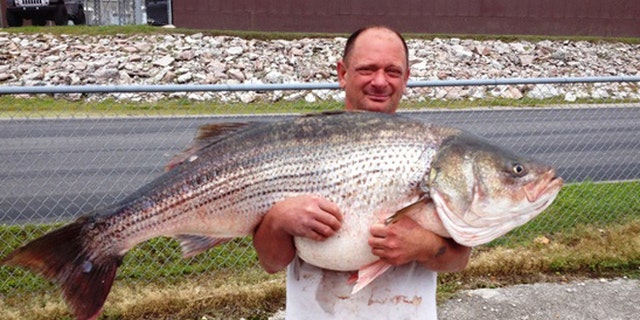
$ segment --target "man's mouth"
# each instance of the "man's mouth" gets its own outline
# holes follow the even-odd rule
[[[389,96],[385,94],[367,94],[367,97],[371,100],[379,102],[381,102],[385,101],[389,99]]]

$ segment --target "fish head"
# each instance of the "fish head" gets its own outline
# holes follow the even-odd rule
[[[455,241],[465,246],[474,246],[487,243],[534,218],[550,205],[559,192],[563,184],[563,180],[557,176],[554,168],[537,161],[519,156],[471,135],[461,134],[452,137],[443,142],[433,161],[429,177],[429,191],[444,226]]]

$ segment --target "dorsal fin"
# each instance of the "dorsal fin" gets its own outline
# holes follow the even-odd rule
[[[354,112],[362,112],[360,111],[354,111],[336,110],[328,110],[330,111],[315,112],[303,114],[300,116],[305,117],[325,116],[332,115],[337,115],[345,113]]]
[[[205,124],[199,127],[194,142],[199,141],[214,141],[223,136],[230,133],[244,128],[250,125],[252,122],[226,122],[222,123],[215,123]]]
[[[175,167],[183,163],[195,155],[206,146],[220,139],[228,134],[239,130],[245,128],[252,123],[241,123],[229,122],[227,123],[216,123],[206,124],[199,127],[195,138],[184,150],[174,156],[165,167],[165,171],[169,171]]]
[[[165,172],[171,170],[188,160],[192,161],[197,159],[197,153],[205,147],[219,140],[223,137],[229,134],[260,122],[226,122],[224,123],[216,123],[206,124],[199,127],[194,140],[188,145],[186,149],[174,156],[165,167]],[[304,114],[300,117],[310,117],[336,115],[352,112],[364,112],[362,111],[354,111],[335,110],[331,111],[327,111]]]

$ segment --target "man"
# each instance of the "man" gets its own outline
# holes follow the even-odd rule
[[[313,195],[301,195],[278,202],[269,210],[256,230],[254,236],[254,244],[261,264],[267,272],[275,273],[287,267],[287,296],[286,319],[436,319],[435,301],[436,281],[436,272],[462,270],[468,262],[470,249],[435,234],[423,228],[410,218],[404,216],[398,222],[387,226],[381,223],[371,226],[369,242],[373,254],[394,266],[358,293],[350,295],[351,286],[346,284],[350,273],[325,270],[308,264],[298,259],[292,238],[296,236],[322,241],[335,234],[341,225],[342,213],[336,205],[324,198]],[[340,86],[345,90],[345,109],[395,113],[409,78],[408,50],[402,35],[381,25],[359,29],[348,39],[342,59],[337,65]]]

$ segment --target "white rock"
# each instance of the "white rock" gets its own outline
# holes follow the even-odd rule
[[[608,98],[610,97],[609,93],[604,89],[602,88],[598,88],[593,91],[592,90],[591,97],[594,99],[603,99]]]
[[[534,63],[534,55],[524,54],[519,56],[519,61],[522,66],[528,66]]]
[[[118,78],[120,81],[120,83],[126,84],[130,84],[132,79],[126,71],[122,70],[118,72]]]
[[[61,60],[61,57],[57,56],[53,55],[55,56],[47,56],[43,58],[43,61],[48,64],[49,63],[51,63],[56,62]]]
[[[506,90],[502,92],[501,97],[507,99],[514,99],[516,100],[524,98],[522,93],[518,88],[510,86]]]
[[[453,45],[451,48],[452,51],[454,56],[461,59],[468,59],[472,57],[474,53],[470,50],[460,45]]]
[[[254,101],[256,97],[256,93],[252,91],[248,91],[246,92],[240,92],[238,93],[238,97],[240,100],[242,102],[246,104],[246,103],[250,103]]]
[[[175,80],[179,83],[186,83],[190,81],[193,77],[193,75],[191,72],[187,72],[177,76],[179,77]]]
[[[97,70],[94,74],[95,77],[99,79],[111,79],[111,80],[115,79],[119,77],[119,72],[117,69],[113,68],[104,68]]]
[[[554,97],[559,95],[559,94],[558,90],[554,87],[549,85],[544,84],[546,85],[535,85],[533,89],[527,93],[527,97],[534,99],[545,99]]]
[[[238,69],[231,69],[227,71],[227,74],[232,78],[240,82],[244,81],[246,78],[242,71]]]
[[[567,92],[566,94],[565,92],[564,100],[570,102],[575,102],[577,99],[577,97],[575,93],[571,92]]]
[[[307,93],[309,94],[305,95],[305,98],[304,98],[307,103],[313,103],[317,101],[316,96],[311,93]]]
[[[270,71],[264,76],[265,83],[283,83],[283,74],[278,71],[274,70]]]
[[[235,47],[231,47],[226,50],[226,53],[230,55],[239,55],[243,53],[244,51],[244,49],[243,48],[238,46],[233,46]]]
[[[175,60],[173,57],[167,55],[159,59],[154,61],[153,64],[154,65],[162,67],[166,67],[172,64]]]
[[[81,83],[81,77],[73,73],[72,72],[69,76],[69,84],[72,85],[77,85]]]

